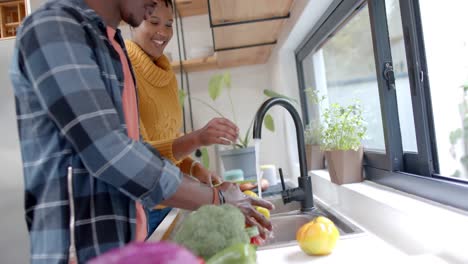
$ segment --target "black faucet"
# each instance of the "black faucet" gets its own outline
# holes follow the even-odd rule
[[[300,166],[300,176],[298,179],[299,187],[291,189],[284,190],[284,186],[282,193],[283,202],[286,204],[292,201],[301,201],[301,211],[312,211],[314,207],[312,185],[311,177],[309,175],[308,177],[305,150],[305,146],[303,129],[303,125],[299,115],[295,108],[288,100],[282,98],[274,97],[264,102],[257,111],[255,118],[253,130],[253,139],[261,139],[261,133],[263,120],[267,112],[272,106],[277,105],[283,106],[291,115],[295,124],[299,158]]]

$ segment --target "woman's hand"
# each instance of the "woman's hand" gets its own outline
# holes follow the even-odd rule
[[[225,118],[214,118],[207,123],[203,128],[194,131],[186,135],[176,138],[173,143],[172,150],[174,158],[177,160],[181,159],[188,155],[194,151],[198,148],[204,146],[208,146],[214,144],[219,144],[228,145],[232,144],[236,142],[238,137],[238,132],[239,130],[236,125],[229,120]]]
[[[229,145],[237,141],[239,129],[234,123],[229,120],[225,118],[215,118],[211,120],[202,128],[193,132],[196,136],[198,145],[201,146],[208,146],[214,144],[218,144]]]
[[[193,165],[192,172],[192,176],[196,178],[201,182],[210,185],[216,185],[221,183],[222,181],[220,176],[219,176],[215,173],[206,169],[198,162],[197,162]]]

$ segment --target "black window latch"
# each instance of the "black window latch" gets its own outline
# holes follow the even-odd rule
[[[385,79],[387,80],[387,84],[389,85],[389,89],[395,89],[395,75],[392,63],[390,62],[386,62],[384,66],[384,70],[383,74]]]

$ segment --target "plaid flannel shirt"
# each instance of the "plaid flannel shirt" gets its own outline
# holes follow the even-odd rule
[[[134,141],[127,137],[122,106],[123,74],[119,56],[107,38],[105,25],[100,17],[81,0],[52,0],[25,19],[17,35],[13,62],[10,74],[14,88],[25,183],[25,216],[30,237],[31,263],[67,263],[71,255],[75,252],[80,263],[115,247],[122,247],[133,239],[135,231],[135,200],[140,202],[147,208],[153,207],[176,191],[181,181],[182,175],[177,167],[161,157],[155,149],[148,145]],[[116,32],[116,40],[124,47],[120,32]]]

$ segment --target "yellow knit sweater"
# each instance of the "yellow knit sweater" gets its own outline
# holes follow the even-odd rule
[[[188,157],[181,160],[176,160],[173,155],[172,145],[175,139],[181,135],[180,131],[182,127],[182,111],[178,97],[178,86],[176,77],[167,58],[163,55],[159,59],[155,61],[149,56],[134,42],[127,40],[125,42],[128,53],[135,75],[138,93],[138,102],[140,117],[140,131],[144,140],[156,148],[163,156],[179,166],[183,173],[188,173],[193,160]]]

